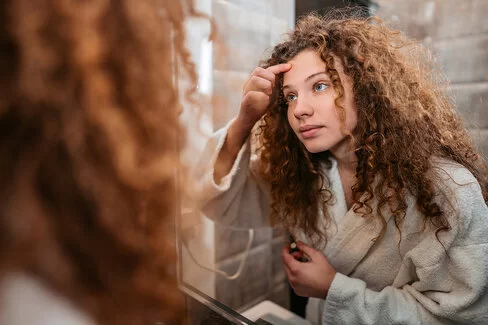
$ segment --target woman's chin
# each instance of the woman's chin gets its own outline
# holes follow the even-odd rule
[[[308,145],[310,146],[305,146],[308,152],[313,153],[318,153],[323,152],[327,150],[328,150],[328,148],[324,148],[324,146],[320,146]]]

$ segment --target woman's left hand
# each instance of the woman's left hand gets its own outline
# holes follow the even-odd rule
[[[282,257],[289,282],[291,286],[297,295],[307,297],[312,297],[324,299],[326,298],[328,291],[336,273],[334,269],[329,263],[326,257],[319,251],[298,241],[297,245],[301,252],[306,254],[309,258],[309,262],[299,262],[293,255],[289,253],[289,248],[287,244],[282,252]]]

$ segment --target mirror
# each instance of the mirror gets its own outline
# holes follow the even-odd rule
[[[209,42],[210,24],[208,20],[199,18],[190,19],[187,24],[187,42],[199,75],[199,101],[204,104],[199,107],[203,112],[199,126],[191,125],[192,118],[185,110],[182,116],[183,123],[190,126],[187,148],[181,158],[192,163],[202,149],[207,135],[223,126],[237,113],[242,93],[242,86],[252,71],[265,56],[265,51],[273,46],[294,24],[295,9],[293,0],[250,1],[225,1],[197,0],[195,3],[198,10],[213,18],[217,27],[217,39]],[[284,244],[283,238],[269,227],[250,230],[244,227],[228,226],[214,222],[197,211],[191,205],[183,203],[178,234],[178,244],[180,252],[180,275],[182,285],[186,293],[193,294],[200,301],[208,301],[211,308],[241,323],[250,323],[259,319],[249,315],[249,319],[241,315],[247,310],[263,301],[269,301],[287,312],[289,291],[280,258],[280,252]]]

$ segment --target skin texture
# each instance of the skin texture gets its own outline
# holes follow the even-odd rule
[[[345,111],[345,131],[339,118],[339,109],[335,102],[337,94],[326,71],[325,64],[315,50],[304,50],[288,62],[293,66],[288,72],[284,73],[283,88],[283,95],[288,104],[288,121],[296,136],[309,152],[314,153],[330,151],[332,155],[338,159],[343,159],[351,156],[353,149],[347,140],[347,135],[353,131],[357,123],[357,117],[350,79],[346,79],[341,68],[338,75],[344,82],[344,95],[341,103]]]

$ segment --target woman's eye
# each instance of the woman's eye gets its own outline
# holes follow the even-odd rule
[[[286,102],[290,102],[295,100],[297,97],[297,96],[293,94],[290,94],[285,96]]]
[[[318,83],[314,86],[314,90],[317,92],[320,92],[325,90],[329,87],[324,83]]]

